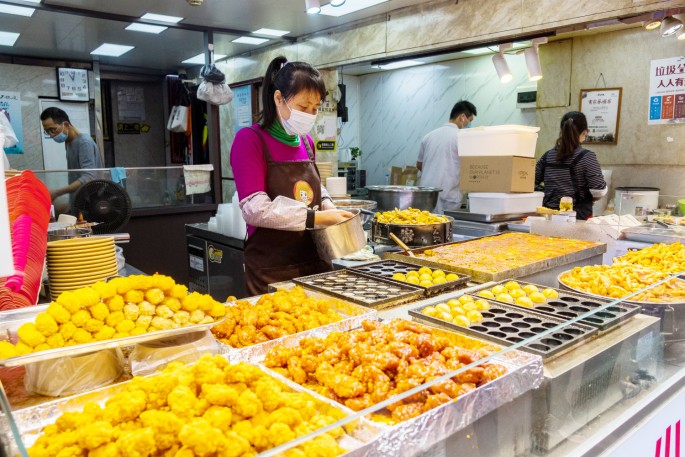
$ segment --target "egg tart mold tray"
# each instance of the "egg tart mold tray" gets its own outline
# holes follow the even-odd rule
[[[352,271],[362,273],[374,277],[379,277],[390,280],[399,284],[406,284],[408,282],[392,279],[392,275],[396,273],[401,273],[405,274],[411,270],[419,270],[420,266],[392,260],[382,260],[380,261],[350,268]],[[470,280],[470,276],[450,270],[443,270],[446,275],[452,273],[457,275],[459,279],[427,287],[413,284],[424,289],[425,295],[432,295],[457,288],[466,284]]]
[[[173,329],[154,331],[140,335],[132,336],[46,350],[15,357],[0,359],[0,366],[7,367],[19,366],[61,357],[68,357],[113,348],[130,346],[147,341],[158,340],[194,332],[201,332],[207,330],[223,321],[224,317],[211,323],[188,325]],[[48,305],[40,305],[0,313],[0,338],[14,343],[18,340],[17,331],[22,324],[35,321],[37,315],[46,311]]]
[[[331,301],[333,310],[343,316],[342,320],[272,340],[241,348],[236,348],[218,340],[220,353],[232,363],[261,361],[272,348],[281,344],[289,347],[297,345],[300,339],[311,337],[324,337],[333,332],[343,332],[359,327],[364,320],[378,320],[377,311],[315,291],[304,289],[305,294],[309,297],[327,299]],[[277,283],[276,290],[288,290],[296,286],[293,282]],[[257,303],[263,295],[240,299],[253,304]],[[226,306],[234,306],[235,302],[230,302]]]
[[[530,308],[512,303],[502,302],[496,299],[488,299],[527,310],[533,311],[563,319],[572,319],[588,312],[602,307],[615,300],[606,297],[588,296],[582,293],[572,293],[562,289],[550,288],[555,290],[558,294],[557,298],[547,300],[543,303],[536,303]],[[593,326],[603,331],[608,329],[639,313],[642,308],[638,305],[623,302],[611,305],[607,308],[581,320],[581,323]],[[477,298],[478,292],[485,290],[489,290],[498,285],[504,286],[509,280],[505,280],[495,284],[472,290],[470,294]],[[521,281],[516,281],[520,286],[533,285],[538,287],[541,291],[549,287]]]
[[[379,277],[372,277],[347,269],[292,279],[293,282],[307,288],[315,290],[340,299],[376,309],[381,309],[409,302],[422,296],[425,291],[421,288],[411,284],[399,282]]]
[[[506,346],[531,338],[550,329],[566,323],[566,320],[535,312],[521,307],[517,307],[488,299],[491,309],[481,312],[483,320],[468,327],[462,327],[435,317],[427,316],[422,313],[424,308],[443,301],[438,299],[428,303],[424,302],[418,307],[409,310],[410,316],[416,321],[436,327],[462,333],[497,343]],[[542,356],[545,359],[562,353],[579,343],[597,334],[598,328],[582,324],[575,323],[567,325],[553,333],[540,339],[535,339],[520,348],[521,350]],[[473,296],[474,300],[482,297]]]

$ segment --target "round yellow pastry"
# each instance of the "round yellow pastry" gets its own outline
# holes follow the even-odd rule
[[[457,274],[453,273],[450,273],[446,275],[446,280],[449,281],[453,281],[459,279],[459,277]]]
[[[471,322],[470,321],[468,317],[464,315],[460,315],[455,317],[454,317],[452,321],[453,323],[459,326],[465,327],[469,327]]]
[[[408,277],[419,277],[419,272],[415,270],[411,270],[406,273],[407,278]]]
[[[392,279],[400,281],[406,281],[407,278],[406,278],[405,274],[399,272],[394,274],[393,273]]]
[[[506,293],[501,293],[496,296],[496,300],[508,303],[514,303],[514,299],[510,294]]]
[[[444,312],[440,311],[442,312],[438,312],[438,314],[436,317],[442,320],[447,321],[452,321],[452,314],[449,312]]]
[[[418,271],[419,275],[427,274],[432,275],[432,271],[430,268],[426,267],[420,267]]]
[[[558,293],[555,289],[549,288],[547,288],[543,290],[542,293],[546,298],[551,299],[558,298]]]
[[[529,308],[533,308],[534,304],[530,297],[525,296],[521,296],[516,299],[515,304],[521,306]]]
[[[507,289],[502,285],[495,285],[491,290],[492,294],[493,294],[496,296],[500,294],[507,293]]]
[[[483,299],[479,299],[475,301],[475,305],[476,304],[478,310],[486,310],[490,309],[490,305],[488,301]]]
[[[509,291],[509,295],[511,295],[514,299],[527,296],[526,295],[526,293],[523,289],[519,288],[517,289],[513,289]]]
[[[423,273],[419,275],[419,279],[422,281],[432,281],[433,278],[431,274],[427,273]]]
[[[467,312],[466,316],[469,320],[472,323],[476,323],[480,322],[484,319],[483,318],[482,314],[478,311],[477,310],[473,310]]]
[[[424,308],[422,312],[423,315],[434,317],[437,315],[437,311],[435,307],[429,306],[425,308]]]
[[[532,284],[529,284],[522,287],[522,289],[529,295],[535,292],[539,292],[539,291],[538,287]]]
[[[436,310],[440,312],[450,312],[450,307],[449,305],[443,302],[438,304],[435,307]]]
[[[505,284],[505,288],[508,290],[520,289],[521,287],[519,283],[515,281],[509,281]]]
[[[429,287],[433,286],[433,282],[430,280],[421,280],[419,283],[420,286],[423,287]]]
[[[437,277],[433,277],[433,284],[437,285],[438,284],[442,284],[446,282],[446,278],[443,276],[439,276]]]
[[[480,297],[494,299],[495,297],[494,293],[492,291],[488,290],[483,290],[478,293],[479,298]]]
[[[444,271],[439,269],[437,269],[432,272],[432,276],[435,278],[436,277],[445,277],[446,275]]]
[[[466,313],[466,311],[460,306],[456,306],[451,309],[451,313],[453,317],[457,316],[458,315],[465,315]]]
[[[451,299],[447,301],[447,305],[450,307],[460,306],[461,304],[458,299]]]
[[[534,292],[529,295],[529,297],[533,303],[542,303],[546,302],[546,296],[539,292]]]
[[[462,307],[466,312],[476,310],[477,308],[477,306],[475,302],[467,302],[462,304]]]
[[[462,304],[475,301],[474,300],[472,296],[468,295],[463,295],[458,298],[458,301]]]
[[[407,276],[407,282],[413,284],[419,284],[420,282],[418,276]]]

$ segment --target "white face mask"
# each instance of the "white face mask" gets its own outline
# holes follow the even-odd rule
[[[303,136],[310,132],[316,120],[316,114],[310,114],[290,108],[286,101],[284,102],[290,111],[290,118],[287,120],[282,118],[281,121],[286,132],[291,135]]]

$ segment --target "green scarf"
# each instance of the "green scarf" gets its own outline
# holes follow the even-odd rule
[[[300,137],[296,135],[289,135],[285,130],[278,119],[276,119],[272,126],[268,130],[269,134],[274,137],[278,141],[289,146],[300,146]]]

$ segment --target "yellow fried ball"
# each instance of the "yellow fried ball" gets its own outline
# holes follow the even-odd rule
[[[511,291],[512,290],[521,288],[520,284],[518,282],[514,281],[508,281],[505,285],[505,287],[506,289]]]
[[[395,273],[392,275],[392,279],[399,281],[406,281],[407,277],[406,278],[405,274],[398,272],[399,273]]]
[[[507,289],[502,285],[496,285],[491,289],[491,293],[496,296],[505,293],[507,293]]]
[[[483,290],[478,293],[479,298],[480,297],[494,299],[495,297],[494,293],[492,291],[488,290]]]
[[[546,296],[539,292],[534,292],[530,294],[528,298],[530,298],[533,303],[542,303],[546,302]]]
[[[445,277],[446,281],[453,281],[459,279],[459,277],[457,274],[453,273],[448,273]]]
[[[534,304],[530,297],[525,296],[521,296],[521,297],[516,298],[515,303],[516,305],[525,307],[530,308],[534,308]]]
[[[547,288],[543,290],[542,293],[545,297],[549,299],[553,299],[558,298],[558,293],[555,289],[549,288]]]
[[[522,287],[523,290],[529,295],[535,292],[539,292],[539,291],[538,287],[532,284],[527,284]]]
[[[503,294],[499,294],[496,296],[496,300],[508,303],[513,303],[514,301],[514,299],[510,294],[506,293],[501,293]]]
[[[526,296],[526,292],[522,289],[520,288],[516,289],[516,288],[509,291],[509,295],[510,295],[515,299]]]

